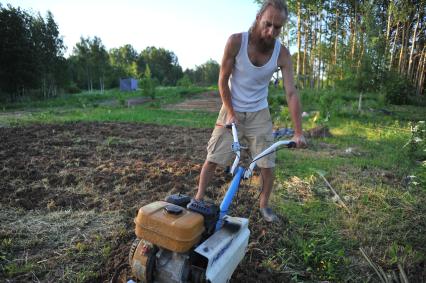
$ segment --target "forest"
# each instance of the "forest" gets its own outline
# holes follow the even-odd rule
[[[295,74],[301,88],[323,88],[331,86],[339,86],[360,92],[385,92],[388,102],[399,104],[408,103],[409,97],[424,95],[425,68],[426,62],[425,37],[426,31],[426,1],[320,1],[288,1],[289,8],[292,18],[282,34],[282,41],[289,46],[296,45],[296,51],[294,55]]]
[[[106,89],[118,88],[120,78],[132,77],[142,80],[142,86],[146,77],[155,85],[175,86],[192,84],[211,85],[217,82],[219,67],[217,62],[210,60],[193,69],[182,70],[177,57],[172,51],[151,46],[139,52],[130,44],[107,50],[98,36],[82,38],[72,49],[71,55],[65,59],[64,54],[68,47],[64,46],[63,40],[52,13],[48,11],[44,18],[39,13],[35,15],[18,7],[0,5],[0,100],[11,102],[30,97],[38,99],[44,99],[57,96],[63,93],[77,93],[85,90],[91,92],[95,90],[102,92]]]
[[[424,102],[424,88],[426,61],[425,36],[426,30],[426,1],[350,1],[313,0],[309,1],[288,1],[290,17],[281,35],[281,40],[284,45],[293,47],[294,71],[298,87],[319,89],[336,87],[363,93],[383,93],[387,102],[401,104]],[[83,38],[73,47],[64,46],[60,30],[51,12],[47,12],[45,17],[8,5],[0,7],[0,98],[4,101],[15,101],[23,97],[33,96],[39,98],[46,98],[65,93],[110,89],[118,86],[119,78],[134,77],[143,80],[153,80],[154,85],[212,85],[216,83],[220,65],[216,61],[210,60],[193,69],[182,70],[176,55],[171,51],[151,46],[139,52],[129,44],[107,50],[98,36]],[[72,48],[71,55],[65,59],[64,54],[67,48]]]

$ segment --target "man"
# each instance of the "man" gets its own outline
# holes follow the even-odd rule
[[[277,38],[288,17],[287,5],[282,1],[278,0],[266,0],[262,6],[251,29],[247,32],[231,35],[227,42],[222,61],[219,77],[219,90],[223,104],[210,140],[207,147],[208,154],[201,171],[198,190],[195,201],[201,200],[218,164],[224,166],[229,165],[234,156],[230,152],[232,141],[231,133],[224,126],[235,122],[241,139],[245,139],[247,143],[241,143],[249,146],[251,155],[255,156],[273,143],[272,130],[272,123],[267,103],[268,86],[273,74],[277,68],[281,68],[287,100],[295,130],[294,140],[299,148],[307,144],[302,132],[301,117],[301,105],[294,84],[291,56],[287,48],[281,45]],[[263,187],[260,197],[260,211],[264,219],[268,222],[278,221],[278,217],[274,213],[268,204],[273,184],[273,168],[275,164],[275,155],[272,154],[256,162],[261,171]]]

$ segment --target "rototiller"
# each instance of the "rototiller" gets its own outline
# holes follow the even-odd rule
[[[237,155],[229,172],[234,176],[222,202],[219,207],[213,203],[202,201],[196,201],[185,195],[177,194],[169,196],[163,201],[157,201],[141,207],[134,221],[136,225],[135,231],[137,238],[132,245],[129,255],[129,262],[134,277],[143,282],[195,282],[210,282],[215,283],[228,282],[237,266],[244,257],[249,238],[248,219],[228,216],[227,212],[233,198],[239,187],[241,179],[247,179],[252,176],[257,160],[273,152],[280,146],[294,147],[295,143],[291,141],[278,141],[265,150],[253,159],[248,168],[239,167],[241,147],[239,143],[236,126],[231,124],[233,139],[232,151]]]

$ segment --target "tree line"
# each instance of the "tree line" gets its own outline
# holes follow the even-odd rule
[[[31,90],[38,89],[43,97],[48,97],[57,94],[57,86],[63,83],[64,79],[61,71],[65,66],[65,60],[63,57],[64,47],[63,42],[59,35],[58,27],[53,18],[53,16],[49,11],[45,19],[39,15],[33,16],[24,11],[11,7],[3,8],[0,3],[0,92],[2,95],[9,95],[12,101],[18,96],[31,95]]]
[[[285,46],[296,46],[293,58],[296,81],[299,88],[311,88],[342,87],[360,92],[385,92],[387,100],[393,103],[407,103],[409,96],[424,97],[424,88],[426,77],[426,50],[425,45],[426,23],[426,0],[409,1],[405,0],[356,1],[340,0],[288,0],[290,20],[279,37]],[[3,7],[0,3],[0,98],[14,100],[22,96],[31,95],[45,97],[55,96],[60,90],[71,92],[101,90],[118,87],[119,78],[132,77],[143,79],[148,73],[156,85],[216,84],[220,65],[212,59],[193,69],[182,70],[177,57],[173,52],[162,48],[149,47],[139,53],[129,44],[107,50],[99,37],[83,38],[72,48],[72,53],[68,58],[64,58],[65,48],[52,14],[48,12],[45,18],[11,6]],[[263,0],[255,0],[260,4]]]
[[[7,101],[15,101],[22,97],[28,97],[47,98],[58,95],[59,92],[74,93],[84,90],[91,91],[97,90],[102,92],[106,89],[118,87],[120,78],[132,77],[143,80],[148,76],[153,85],[164,85],[168,86],[197,84],[204,85],[217,84],[219,65],[216,61],[210,60],[194,69],[182,70],[177,57],[172,51],[152,46],[138,52],[129,44],[107,50],[100,37],[82,38],[72,49],[71,56],[64,58],[66,47],[59,32],[59,28],[55,21],[52,13],[48,11],[46,16],[42,17],[39,13],[35,15],[27,11],[9,5],[5,7],[0,4],[0,100]]]
[[[356,1],[340,0],[288,0],[290,15],[290,22],[286,26],[281,38],[285,45],[295,45],[297,50],[294,55],[295,74],[299,88],[319,88],[341,86],[363,92],[385,91],[389,94],[387,98],[392,102],[404,103],[408,95],[424,95],[424,87],[426,76],[426,50],[425,45],[426,23],[426,1],[390,0],[369,1],[365,0]]]

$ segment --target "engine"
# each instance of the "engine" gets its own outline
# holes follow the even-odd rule
[[[132,245],[129,255],[129,262],[132,269],[132,274],[141,282],[192,282],[196,283],[207,282],[227,282],[238,264],[244,256],[249,237],[248,220],[243,218],[229,217],[225,228],[215,232],[215,227],[218,217],[218,207],[212,203],[204,202],[191,202],[189,197],[182,195],[173,195],[166,198],[166,201],[159,201],[151,203],[140,208],[135,219],[135,231],[137,238]]]
[[[215,222],[213,218],[217,217],[217,207],[211,206],[195,207],[196,212],[185,208],[190,201],[189,197],[182,195],[173,195],[166,198],[166,201],[157,201],[140,208],[137,216],[134,221],[136,225],[135,232],[138,239],[134,242],[130,251],[129,259],[132,270],[137,279],[146,282],[158,282],[205,282],[205,261],[193,251],[194,247],[198,244],[212,232]],[[205,210],[210,208],[210,215]],[[205,218],[202,213],[206,214]]]

